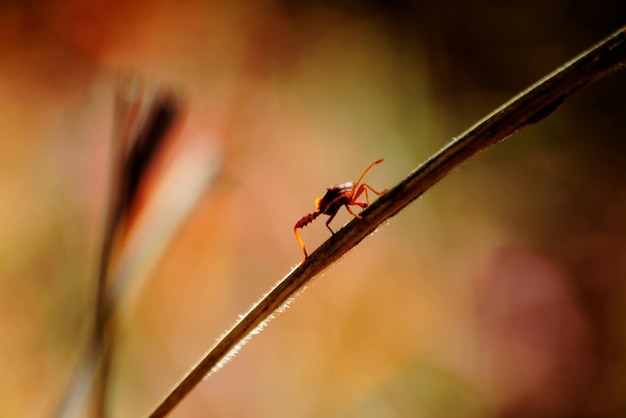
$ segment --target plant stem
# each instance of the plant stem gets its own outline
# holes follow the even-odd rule
[[[235,349],[260,325],[316,275],[329,266],[376,229],[379,225],[395,215],[463,162],[478,152],[509,137],[520,130],[541,120],[549,115],[568,97],[590,83],[626,66],[626,26],[582,54],[556,70],[494,111],[451,142],[386,193],[361,214],[362,219],[354,219],[325,242],[300,265],[292,271],[280,282],[237,323],[180,382],[165,398],[149,417],[165,417],[207,374],[214,370],[227,355]]]

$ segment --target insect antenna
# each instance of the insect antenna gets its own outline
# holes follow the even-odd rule
[[[367,173],[369,171],[376,165],[383,162],[385,160],[382,158],[372,163],[363,173],[360,177],[355,183],[354,188],[357,189],[361,181]]]

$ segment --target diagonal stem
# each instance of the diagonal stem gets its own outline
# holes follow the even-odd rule
[[[377,228],[382,223],[395,215],[462,163],[478,152],[509,137],[520,130],[541,120],[549,115],[568,97],[590,83],[626,66],[626,26],[564,65],[516,96],[473,126],[438,152],[360,214],[363,219],[355,219],[335,234],[310,255],[307,260],[292,271],[281,281],[234,326],[178,384],[152,413],[150,417],[164,417],[209,373],[216,370],[227,355],[235,350],[279,308],[305,286],[307,282],[342,256]]]

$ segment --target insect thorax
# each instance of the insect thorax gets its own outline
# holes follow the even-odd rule
[[[316,201],[316,206],[321,213],[328,214],[333,214],[337,212],[341,206],[351,201],[354,186],[354,182],[348,182],[339,184],[329,187],[325,195]]]

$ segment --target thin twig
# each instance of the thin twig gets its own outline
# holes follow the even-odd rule
[[[325,242],[302,263],[281,281],[236,324],[166,397],[150,416],[154,418],[166,416],[205,376],[216,368],[225,357],[243,341],[273,313],[286,302],[312,278],[337,260],[377,228],[382,223],[396,214],[463,162],[478,152],[512,135],[518,131],[543,119],[556,109],[566,98],[588,84],[626,66],[626,26],[592,48],[550,74],[497,109],[450,143],[385,194],[361,214],[362,219],[354,219]]]

